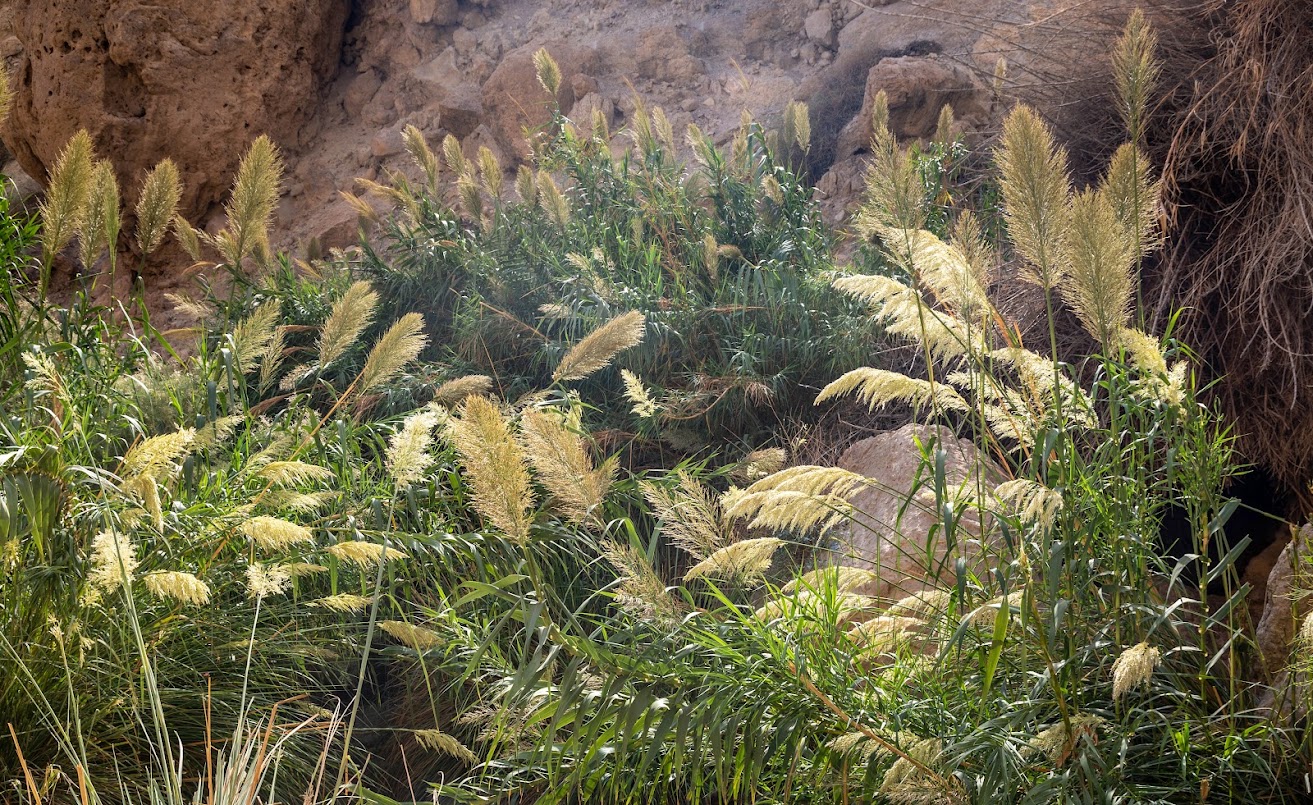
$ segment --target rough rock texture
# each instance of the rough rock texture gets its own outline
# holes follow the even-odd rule
[[[892,601],[917,591],[953,583],[956,559],[962,558],[977,572],[987,567],[989,548],[980,544],[980,522],[965,518],[955,532],[956,545],[951,550],[937,514],[933,497],[934,481],[923,470],[923,448],[933,450],[932,439],[946,453],[945,472],[949,494],[973,495],[981,467],[987,467],[985,482],[991,487],[1001,479],[992,462],[980,456],[973,443],[954,437],[951,431],[913,424],[854,443],[839,459],[836,466],[870,477],[874,484],[855,493],[849,499],[857,511],[853,521],[831,531],[832,555],[835,562],[877,571],[881,579],[861,592]]]
[[[1310,683],[1308,667],[1291,670],[1289,663],[1302,621],[1313,611],[1313,566],[1313,525],[1305,525],[1282,551],[1268,577],[1263,611],[1255,636],[1263,668],[1272,689],[1260,703],[1261,707],[1286,713],[1296,710],[1303,714],[1304,707],[1298,703],[1306,700],[1307,687]]]
[[[11,5],[10,29],[22,53],[13,75],[16,98],[5,140],[28,175],[44,177],[66,141],[81,127],[90,131],[100,153],[113,159],[130,203],[143,171],[165,156],[175,159],[187,184],[182,208],[193,217],[204,213],[224,195],[245,145],[263,132],[292,151],[307,141],[307,125],[319,111],[324,86],[337,70],[349,0],[236,0],[218,5],[174,0],[68,0],[64,2],[21,2]]]
[[[361,178],[408,167],[399,132],[415,124],[435,143],[452,134],[470,155],[487,145],[510,171],[529,149],[522,132],[547,120],[546,98],[533,73],[532,54],[542,46],[554,54],[563,67],[562,108],[575,119],[603,110],[622,149],[635,93],[667,113],[677,133],[693,122],[722,144],[729,141],[744,109],[768,126],[776,125],[788,100],[805,100],[812,109],[813,145],[807,161],[831,220],[840,220],[859,189],[871,98],[883,88],[894,101],[894,128],[904,137],[924,136],[944,101],[954,103],[963,132],[988,133],[1005,105],[993,93],[991,77],[996,59],[1005,54],[1013,66],[1007,89],[1038,82],[1037,56],[1049,48],[1052,71],[1070,70],[1072,47],[1050,47],[1053,36],[1082,36],[1086,54],[1099,55],[1123,0],[881,0],[860,5],[844,0],[531,0],[235,0],[220,6],[176,0],[71,0],[55,3],[0,0],[0,54],[15,71],[18,104],[3,138],[30,175],[42,178],[64,142],[78,127],[88,127],[104,154],[113,158],[129,194],[143,172],[164,155],[178,160],[188,187],[186,210],[198,225],[211,226],[242,149],[257,133],[268,132],[284,147],[290,170],[278,230],[289,248],[314,236],[322,246],[344,246],[355,240],[350,210],[337,196]]]
[[[1304,526],[1282,551],[1271,570],[1267,583],[1262,617],[1258,624],[1256,638],[1265,669],[1270,677],[1278,675],[1286,665],[1298,625],[1313,609],[1313,596],[1306,594],[1313,589],[1313,526]]]

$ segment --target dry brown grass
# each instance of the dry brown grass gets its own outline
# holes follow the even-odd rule
[[[1304,491],[1313,473],[1313,246],[1313,70],[1313,5],[1305,0],[1213,0],[1207,10],[1208,28],[1179,43],[1180,50],[1167,56],[1175,72],[1158,126],[1170,132],[1163,157],[1169,239],[1159,267],[1149,278],[1160,322],[1175,308],[1183,309],[1178,334],[1222,381],[1215,392],[1236,425],[1246,457],[1268,468],[1279,481]]]

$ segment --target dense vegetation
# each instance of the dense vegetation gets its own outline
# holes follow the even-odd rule
[[[1136,141],[1152,67],[1152,34],[1135,18],[1116,58],[1130,136],[1099,185],[1074,191],[1049,129],[1024,105],[1009,115],[996,157],[999,207],[971,214],[938,187],[958,146],[897,144],[877,103],[869,183],[857,233],[871,245],[859,270],[834,266],[832,240],[794,169],[808,145],[805,109],[794,107],[780,133],[748,121],[725,152],[690,130],[696,168],[682,166],[664,114],[638,109],[631,153],[614,158],[602,125],[556,118],[512,191],[489,153],[470,161],[452,140],[435,154],[415,130],[406,134],[417,172],[368,187],[393,207],[355,203],[380,226],[366,248],[295,270],[267,247],[281,169],[276,149],[261,137],[241,164],[224,231],[210,236],[175,218],[177,175],[166,162],[146,180],[133,234],[141,254],[153,252],[170,226],[197,259],[215,261],[187,351],[131,312],[94,306],[95,268],[116,270],[107,245],[118,241],[118,190],[85,136],[73,139],[56,169],[38,222],[0,208],[2,439],[0,458],[0,708],[10,741],[0,758],[5,800],[151,803],[360,800],[635,802],[1297,802],[1312,753],[1296,720],[1255,707],[1270,690],[1244,673],[1252,655],[1234,563],[1244,544],[1216,546],[1235,504],[1221,489],[1237,468],[1226,423],[1200,400],[1185,348],[1137,328],[1136,269],[1158,240],[1153,224],[1158,190]],[[873,406],[902,403],[928,423],[913,505],[938,521],[909,553],[938,558],[937,585],[892,602],[865,595],[873,571],[812,560],[869,479],[839,468],[791,464],[780,433],[829,399],[849,395]],[[1041,291],[1048,311],[1048,344],[1023,345],[990,296],[1003,263]],[[1100,349],[1077,366],[1056,360],[1058,307],[1070,309]],[[47,293],[53,264],[75,238],[88,280],[64,305]],[[950,481],[943,433],[973,440],[983,467],[965,484]],[[1191,550],[1165,556],[1156,537],[1169,511],[1190,523]],[[912,345],[917,367],[863,366],[884,337]],[[541,53],[540,80],[554,92],[556,67]]]

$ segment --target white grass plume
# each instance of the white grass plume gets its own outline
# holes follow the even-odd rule
[[[535,500],[526,459],[497,406],[486,397],[476,396],[468,399],[458,416],[448,422],[448,436],[461,457],[472,492],[473,507],[482,517],[519,544],[527,543]]]
[[[359,337],[361,332],[372,322],[375,309],[379,300],[378,294],[372,290],[367,282],[357,281],[351,285],[334,305],[322,328],[318,345],[319,363],[321,367],[331,364],[342,356]]]
[[[153,168],[144,179],[135,211],[137,220],[136,229],[137,244],[143,255],[151,254],[161,245],[178,208],[182,190],[178,169],[172,160],[164,159]]]
[[[356,382],[357,394],[365,394],[393,380],[402,369],[417,358],[427,344],[427,336],[423,333],[424,321],[420,313],[412,312],[404,315],[394,323],[376,343],[370,352]]]
[[[1067,205],[1071,185],[1067,164],[1067,154],[1055,141],[1051,131],[1031,107],[1020,104],[1005,119],[1001,145],[996,158],[999,169],[1005,219],[1010,238],[1017,252],[1025,259],[1021,277],[1046,289],[1056,288],[1066,270],[1064,259],[1067,230]]]
[[[686,583],[696,578],[708,578],[742,584],[749,584],[760,579],[769,567],[775,554],[784,543],[781,539],[769,537],[743,540],[733,543],[714,552],[688,570],[683,578]]]
[[[576,432],[559,412],[529,409],[521,417],[522,437],[525,451],[540,481],[551,494],[558,508],[568,520],[578,525],[600,523],[600,512],[618,471],[618,461],[614,456],[595,467],[585,440]]]
[[[967,401],[954,389],[946,384],[911,378],[903,374],[886,370],[865,367],[850,371],[824,387],[816,399],[816,405],[840,395],[855,394],[872,409],[895,402],[905,403],[920,407],[933,406],[938,409],[963,411],[970,410]]]
[[[651,481],[640,482],[640,489],[660,524],[663,536],[672,543],[701,560],[729,544],[731,530],[724,520],[714,492],[700,482],[687,470],[678,469],[670,476],[675,482],[663,484]]]
[[[583,379],[606,366],[621,352],[638,344],[642,341],[646,327],[646,319],[642,313],[631,311],[610,320],[595,330],[579,342],[564,355],[553,375],[553,381],[559,382]]]

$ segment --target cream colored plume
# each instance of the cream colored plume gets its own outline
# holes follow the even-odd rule
[[[526,459],[497,406],[486,397],[476,396],[468,399],[458,416],[448,422],[448,434],[466,469],[466,476],[472,490],[473,507],[483,518],[519,544],[527,543],[535,500]]]
[[[621,352],[639,344],[643,338],[646,327],[646,319],[642,313],[630,311],[607,322],[584,338],[565,354],[553,375],[553,380],[559,382],[583,379],[606,366]]]
[[[601,509],[614,482],[618,468],[618,460],[614,457],[604,461],[600,467],[595,467],[586,442],[570,425],[559,411],[529,409],[521,417],[522,437],[525,451],[540,481],[552,495],[557,507],[566,518],[577,525],[589,524],[601,525]]]

